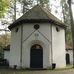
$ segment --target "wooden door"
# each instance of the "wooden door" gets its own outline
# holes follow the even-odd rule
[[[41,46],[37,44],[36,44],[31,47],[30,56],[30,67],[33,68],[43,68],[43,50]]]

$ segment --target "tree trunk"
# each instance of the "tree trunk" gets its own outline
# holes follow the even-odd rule
[[[71,4],[72,0],[68,0],[69,7],[70,19],[71,26],[72,34],[73,46],[73,69],[74,67],[74,30],[73,17],[72,13]]]
[[[14,0],[14,22],[16,19],[16,0]]]

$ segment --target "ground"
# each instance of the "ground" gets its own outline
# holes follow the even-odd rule
[[[56,70],[20,70],[8,69],[0,69],[0,74],[74,74],[74,69],[62,69],[58,70],[60,69]]]

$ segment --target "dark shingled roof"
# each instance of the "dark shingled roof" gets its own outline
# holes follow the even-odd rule
[[[66,44],[66,50],[73,50],[73,46],[69,44],[66,43],[65,46]]]
[[[66,28],[65,24],[53,15],[50,11],[46,9],[41,7],[40,5],[37,5],[35,6],[31,9],[18,19],[15,21],[8,27],[10,30],[15,27],[24,23],[52,23],[50,24],[54,23],[52,24],[57,25],[61,27]]]

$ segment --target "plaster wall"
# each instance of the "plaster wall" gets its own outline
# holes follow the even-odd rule
[[[65,57],[65,52],[66,54],[65,49],[65,30],[61,28],[60,27],[58,32],[57,33],[56,28],[58,26],[54,26],[53,24],[52,29],[52,45],[53,59],[53,63],[56,63],[56,68],[61,68],[66,66]]]
[[[19,26],[15,27],[15,28],[11,30],[11,41],[10,54],[9,61],[10,67],[12,67],[13,69],[14,65],[17,65],[18,69],[20,66],[20,55],[21,43],[21,26]],[[16,30],[18,27],[18,32],[16,32]]]
[[[27,24],[23,26],[23,45],[22,58],[22,66],[25,68],[30,68],[30,50],[32,46],[32,45],[37,44],[41,45],[43,48],[43,68],[46,68],[50,66],[51,60],[50,61],[51,57],[51,53],[50,55],[51,51],[51,32],[50,25],[48,24],[39,24],[40,26],[41,27],[37,30],[34,29],[34,25],[36,24]],[[37,24],[38,24],[38,23],[37,22]]]

